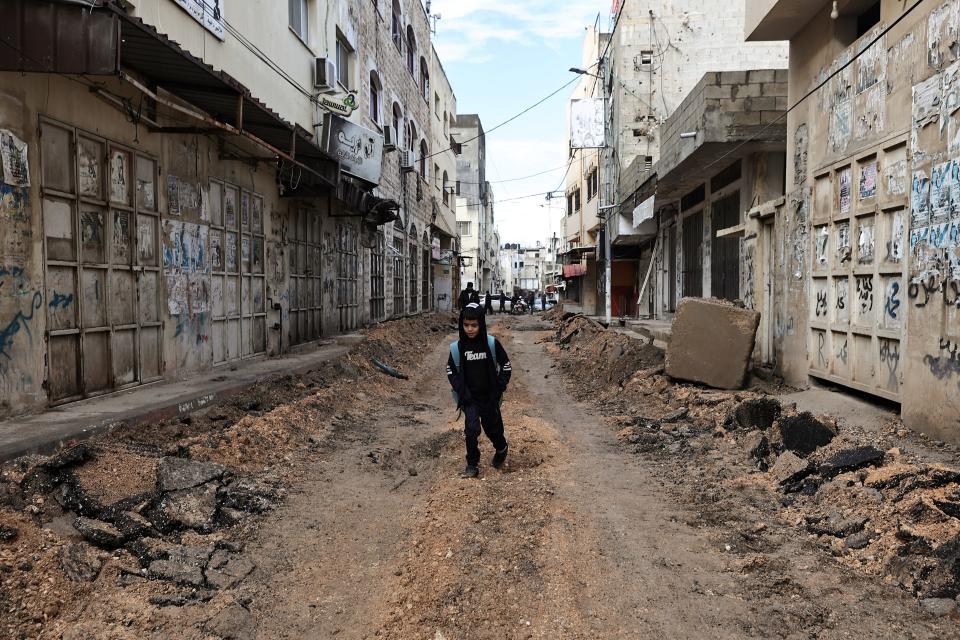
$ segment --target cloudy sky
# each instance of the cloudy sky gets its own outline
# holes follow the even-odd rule
[[[487,131],[574,79],[568,68],[580,66],[582,40],[585,28],[601,15],[602,25],[607,25],[611,0],[433,0],[432,13],[441,15],[434,42],[456,94],[459,113],[478,113]],[[554,199],[550,216],[544,197],[514,199],[526,195],[560,189],[566,163],[566,102],[573,89],[573,84],[535,110],[487,136],[487,179],[492,182],[497,203],[496,218],[502,241],[532,244],[537,240],[545,241],[552,231],[560,235],[563,198]],[[513,179],[552,170],[527,180]]]

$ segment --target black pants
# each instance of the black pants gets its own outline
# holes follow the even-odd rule
[[[465,418],[466,461],[468,465],[476,466],[480,460],[479,437],[482,429],[497,451],[501,451],[508,445],[504,435],[504,426],[502,416],[498,405],[491,402],[473,404],[464,410]]]

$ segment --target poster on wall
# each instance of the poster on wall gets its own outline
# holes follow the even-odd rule
[[[259,196],[253,196],[252,219],[253,229],[254,233],[261,233],[263,230],[263,199]]]
[[[250,195],[245,191],[241,193],[241,227],[245,230],[249,230],[250,216]]]
[[[129,188],[130,166],[129,155],[121,151],[115,150],[111,152],[110,161],[110,198],[112,201],[128,205],[130,204]]]
[[[3,182],[11,186],[30,187],[28,155],[28,145],[8,130],[0,130],[0,158],[2,162],[3,175],[1,177]]]
[[[572,149],[601,148],[605,147],[604,104],[604,100],[600,98],[586,98],[570,101],[570,145]]]
[[[849,214],[851,210],[852,197],[851,193],[852,171],[849,167],[840,172],[839,177],[839,210],[841,215]]]
[[[877,189],[877,172],[878,167],[876,162],[872,162],[862,166],[860,174],[859,195],[860,200],[865,200],[875,196]]]
[[[223,6],[224,0],[173,0],[179,5],[207,30],[221,40],[225,40],[225,23],[223,13]]]

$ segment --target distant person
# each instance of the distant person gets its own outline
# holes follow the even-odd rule
[[[547,297],[545,292],[541,292],[541,301],[542,307],[541,311],[546,312],[547,310]]]
[[[461,312],[459,322],[459,339],[451,344],[447,367],[447,373],[458,408],[463,411],[465,418],[466,465],[462,478],[476,478],[479,474],[478,464],[480,460],[479,437],[482,429],[495,447],[495,453],[490,464],[495,468],[500,468],[506,460],[508,449],[500,406],[512,374],[512,365],[501,343],[494,337],[487,334],[485,316],[480,305],[470,303]]]
[[[499,313],[501,314],[505,312],[505,305],[507,297],[505,293],[502,289],[499,296]]]
[[[488,290],[485,297],[484,308],[484,313],[488,315],[492,315],[494,311],[493,309],[492,296],[490,290]]]
[[[529,315],[533,315],[534,311],[534,307],[536,295],[535,292],[530,292],[527,297],[527,302],[529,309]]]
[[[473,287],[473,283],[468,281],[466,289],[461,292],[458,301],[458,307],[462,310],[469,304],[473,302],[479,303],[479,294]]]

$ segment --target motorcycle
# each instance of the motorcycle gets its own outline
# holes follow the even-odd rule
[[[528,305],[524,301],[520,300],[512,305],[510,312],[511,315],[523,315],[527,313],[529,309]]]

